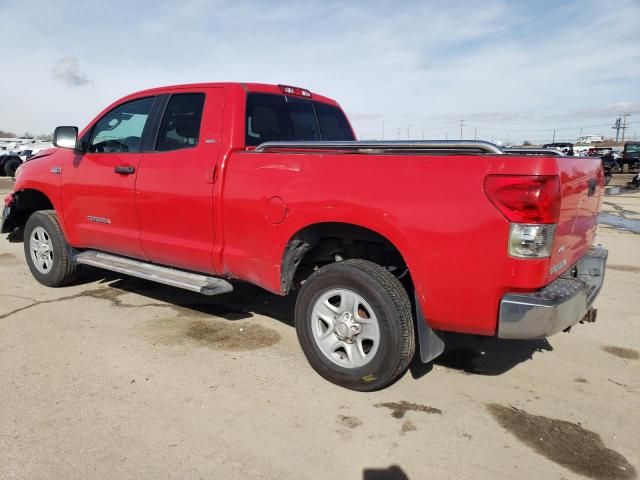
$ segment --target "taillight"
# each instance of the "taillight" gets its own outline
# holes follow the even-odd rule
[[[559,218],[561,198],[559,178],[555,176],[525,176],[503,175],[488,175],[485,181],[485,193],[493,204],[510,223],[508,247],[509,255],[520,258],[543,258],[550,257],[555,235],[556,227]]]
[[[499,211],[511,222],[536,224],[557,223],[560,211],[560,183],[558,177],[549,175],[541,176],[489,175],[485,181],[485,192],[490,200]]]
[[[302,88],[284,85],[279,85],[280,90],[284,93],[290,95],[302,96],[303,97],[311,98],[312,95],[310,91]]]
[[[534,224],[510,223],[508,251],[511,256],[522,258],[541,258],[550,257],[556,230],[556,224]]]

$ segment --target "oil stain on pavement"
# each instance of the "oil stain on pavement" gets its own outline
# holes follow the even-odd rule
[[[612,270],[628,272],[636,273],[640,273],[640,267],[638,267],[627,265],[622,265],[608,264],[607,263],[606,268]]]
[[[350,429],[354,429],[364,424],[363,423],[359,418],[353,416],[339,415],[337,420],[341,425],[346,427]]]
[[[5,265],[17,265],[23,263],[23,260],[20,258],[19,260],[14,254],[8,253],[1,253],[0,256],[0,264]]]
[[[391,410],[392,417],[399,419],[403,418],[408,411],[422,412],[429,414],[443,414],[440,409],[424,405],[403,401],[398,402],[388,402],[376,404],[373,406],[380,408],[387,408]]]
[[[408,432],[417,430],[417,427],[409,420],[405,420],[402,424],[401,428],[400,435],[404,435]]]
[[[636,469],[619,453],[606,447],[599,435],[576,424],[566,421],[533,415],[518,409],[497,404],[490,404],[486,407],[500,425],[537,453],[577,474],[598,480],[629,480],[637,478]]]
[[[620,358],[632,360],[636,360],[640,359],[640,352],[632,349],[622,347],[612,346],[603,346],[602,349],[608,353],[609,353]]]
[[[212,320],[198,320],[189,322],[184,333],[187,338],[201,345],[212,347],[216,349],[232,351],[245,351],[268,347],[274,345],[280,341],[280,335],[275,331],[258,324],[254,324],[245,322],[241,323],[223,320]]]
[[[231,351],[247,351],[272,346],[280,341],[280,334],[274,330],[252,322],[216,319],[205,313],[193,310],[184,306],[155,302],[140,304],[126,304],[121,297],[129,292],[118,288],[106,287],[85,290],[68,296],[34,302],[28,305],[0,315],[0,320],[20,312],[42,305],[81,298],[91,298],[109,301],[114,307],[127,309],[134,308],[154,307],[172,310],[177,315],[152,321],[154,329],[160,333],[160,342],[166,344],[181,344],[188,341],[215,349]]]

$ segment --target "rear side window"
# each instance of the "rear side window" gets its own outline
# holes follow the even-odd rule
[[[246,138],[245,142],[247,146],[255,146],[267,141],[297,141],[332,140],[354,140],[353,134],[343,114],[338,108],[317,102],[281,95],[264,94],[254,93],[247,96]]]
[[[323,140],[340,141],[347,141],[354,140],[353,134],[346,118],[342,111],[336,107],[318,102],[313,102],[320,127],[321,135]]]
[[[167,105],[162,121],[158,135],[156,146],[156,151],[169,151],[193,147],[198,144],[205,95],[201,93],[188,93],[186,94],[178,94],[172,95]]]

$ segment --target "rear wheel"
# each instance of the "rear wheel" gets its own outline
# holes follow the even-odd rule
[[[38,282],[46,286],[57,287],[66,285],[73,281],[77,274],[77,264],[72,260],[69,249],[54,211],[37,211],[30,216],[26,223],[24,234],[24,247],[26,259],[31,272]]]
[[[410,302],[406,291],[397,278],[381,266],[366,260],[348,260],[323,266],[303,283],[296,305],[296,329],[301,346],[310,364],[321,376],[335,384],[358,391],[369,391],[381,389],[392,383],[406,371],[415,351],[415,337]]]

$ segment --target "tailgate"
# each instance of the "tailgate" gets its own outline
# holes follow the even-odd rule
[[[597,219],[604,190],[602,168],[600,159],[591,157],[556,157],[560,174],[561,194],[561,203],[560,216],[549,266],[548,281],[553,280],[579,260],[587,251],[593,243],[596,231]]]

